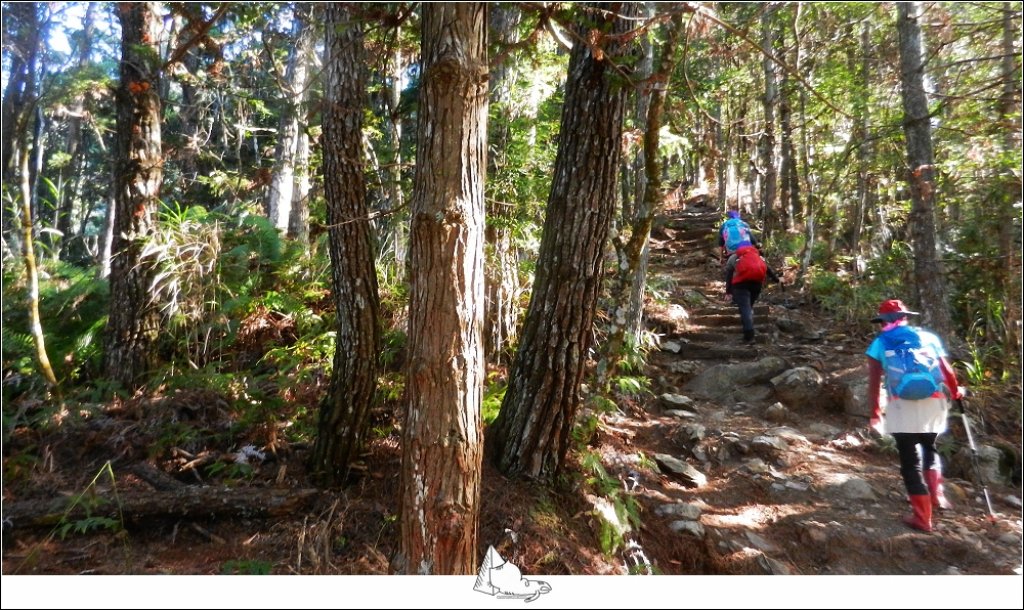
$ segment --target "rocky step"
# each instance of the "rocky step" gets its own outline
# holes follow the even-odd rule
[[[682,359],[693,360],[749,360],[756,359],[764,355],[757,345],[748,345],[741,343],[737,336],[731,345],[683,344],[679,352],[670,352]]]
[[[690,318],[693,319],[704,316],[733,315],[739,316],[739,312],[736,306],[727,304],[723,304],[719,306],[711,305],[694,309],[688,311]],[[755,316],[762,315],[767,315],[770,311],[770,306],[767,304],[756,304],[753,308]]]
[[[677,242],[684,241],[714,241],[716,229],[714,227],[680,228],[666,227],[667,231],[665,236]]]
[[[675,341],[680,343],[687,342],[692,345],[698,345],[702,344],[710,346],[716,345],[728,345],[736,343],[741,332],[738,324],[735,331],[731,330],[727,331],[700,331],[688,332],[677,337],[673,337],[670,341]],[[770,338],[766,335],[762,333],[754,335],[757,343],[767,343]]]
[[[713,233],[717,230],[721,222],[719,218],[695,217],[690,218],[677,218],[668,220],[660,227],[674,231],[698,233],[699,232],[704,234]]]
[[[720,328],[719,327],[735,326],[739,327],[741,323],[738,312],[730,314],[707,315],[695,317],[691,316],[689,321],[690,327]],[[755,313],[754,320],[755,326],[767,324],[771,321],[767,316],[759,315]]]

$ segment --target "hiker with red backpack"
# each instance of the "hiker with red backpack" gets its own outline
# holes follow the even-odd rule
[[[936,453],[935,442],[938,435],[945,431],[950,399],[960,400],[962,392],[940,339],[930,331],[908,325],[908,316],[918,314],[908,309],[900,300],[887,300],[880,305],[877,316],[871,321],[879,326],[880,331],[867,350],[869,377],[868,396],[872,410],[869,426],[879,432],[883,432],[880,387],[883,376],[888,400],[884,412],[884,431],[894,437],[899,455],[902,476],[913,512],[902,520],[910,527],[925,532],[932,531],[932,509],[948,508],[949,504],[944,497],[940,460]]]
[[[725,293],[739,309],[743,331],[743,341],[749,344],[754,342],[755,336],[753,317],[753,307],[759,297],[766,278],[776,283],[780,282],[779,278],[768,266],[757,247],[749,244],[739,246],[726,263],[724,271]]]

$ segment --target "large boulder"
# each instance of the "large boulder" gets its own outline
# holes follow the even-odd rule
[[[770,383],[774,389],[777,397],[786,405],[792,408],[801,408],[807,406],[820,406],[822,391],[823,377],[816,369],[809,367],[798,367],[787,371],[771,379]]]
[[[870,418],[871,410],[868,399],[868,378],[866,366],[860,366],[849,369],[841,370],[831,375],[825,385],[825,390],[822,394],[823,406],[831,410],[839,411],[851,415]]]
[[[784,359],[775,356],[771,356],[756,361],[733,364],[723,364],[712,366],[686,384],[684,388],[690,395],[702,399],[716,401],[722,401],[731,398],[735,389],[766,382],[786,370],[788,366]]]
[[[948,467],[949,473],[981,485],[985,485],[997,483],[1003,484],[1007,482],[1003,472],[1002,464],[1005,460],[1002,452],[998,448],[982,444],[977,446],[977,469],[974,465],[971,448],[965,446],[953,455]]]

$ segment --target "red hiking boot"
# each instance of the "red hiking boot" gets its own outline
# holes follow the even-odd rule
[[[910,527],[921,531],[928,532],[932,532],[931,514],[932,512],[931,495],[910,495],[909,499],[914,513],[903,518],[904,523]]]
[[[932,506],[933,509],[939,509],[944,510],[952,508],[952,504],[945,498],[943,488],[943,478],[941,472],[934,469],[930,469],[924,473],[926,482],[929,489]]]

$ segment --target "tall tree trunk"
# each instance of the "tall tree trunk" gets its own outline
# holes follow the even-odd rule
[[[758,145],[758,163],[763,176],[760,195],[760,208],[763,221],[765,238],[770,237],[776,223],[777,212],[775,208],[778,189],[778,176],[776,158],[776,110],[779,98],[777,67],[774,61],[766,55],[762,60],[765,87],[763,100],[764,126]],[[763,13],[761,21],[762,33],[762,46],[766,49],[772,49],[776,38],[774,18],[777,8],[772,4],[768,4]]]
[[[57,381],[46,350],[39,308],[39,283],[34,250],[33,227],[33,215],[29,203],[32,199],[31,191],[27,134],[22,133],[21,138],[20,151],[17,155],[20,161],[19,181],[20,185],[21,215],[23,255],[25,263],[28,286],[30,328],[36,350],[36,360],[43,377],[50,386],[59,392]]]
[[[380,339],[378,288],[366,198],[362,139],[363,113],[366,107],[364,34],[358,21],[353,20],[346,4],[334,3],[326,5],[325,72],[323,122],[324,183],[327,206],[334,300],[337,310],[336,345],[330,390],[320,406],[319,429],[313,453],[313,469],[320,481],[330,486],[343,483],[363,441],[376,388]]]
[[[283,233],[287,233],[295,183],[295,160],[300,126],[299,115],[307,85],[309,38],[313,35],[310,21],[312,5],[305,3],[294,3],[293,46],[289,53],[285,79],[288,87],[279,122],[275,154],[267,205],[268,219]]]
[[[1019,382],[1021,371],[1021,321],[1022,317],[1021,264],[1021,215],[1015,204],[1021,201],[1021,183],[1017,164],[1012,161],[1021,149],[1021,101],[1019,85],[1021,70],[1018,60],[1020,55],[1015,42],[1018,38],[1018,23],[1015,18],[1019,4],[1003,3],[1002,75],[1003,79],[1003,90],[1000,103],[1001,130],[1003,134],[1003,159],[1011,160],[1001,168],[1003,188],[999,209],[999,251],[1005,262],[1003,282],[1003,290],[1006,300],[1004,350],[1006,357],[1006,369],[1016,375]]]
[[[716,157],[716,175],[717,179],[716,194],[716,207],[724,213],[727,207],[728,177],[731,157],[730,152],[730,145],[722,122],[728,119],[723,111],[725,102],[720,95],[716,100],[713,110]],[[716,57],[716,66],[718,61]]]
[[[155,345],[159,328],[158,310],[148,294],[155,268],[151,261],[141,259],[144,243],[154,233],[163,169],[161,146],[161,106],[159,97],[160,63],[157,40],[161,22],[155,2],[122,2],[116,6],[122,30],[122,55],[119,86],[116,92],[117,122],[117,144],[114,175],[115,185],[115,204],[110,279],[110,309],[104,357],[106,370],[112,379],[127,387],[137,387],[155,362]]]
[[[310,141],[307,129],[308,108],[309,104],[308,79],[303,77],[303,88],[297,104],[297,122],[298,128],[296,136],[294,172],[294,184],[288,230],[288,236],[304,244],[308,243],[309,233],[309,202],[311,191],[310,166]],[[307,34],[299,38],[300,53],[305,57],[306,64],[314,64],[315,43],[314,28],[309,25]],[[317,5],[308,6],[308,20],[315,24],[323,9]]]
[[[935,223],[935,173],[928,103],[924,82],[923,44],[920,23],[921,5],[917,1],[897,4],[897,28],[899,36],[900,80],[904,114],[903,129],[907,143],[908,165],[907,171],[912,201],[909,223],[911,228],[917,301],[923,316],[923,323],[947,339],[951,339],[952,325],[948,308],[944,265],[937,251]]]
[[[309,238],[309,202],[311,194],[310,165],[310,140],[303,124],[297,136],[295,160],[295,177],[292,202],[289,220],[288,237],[304,244],[308,244]]]
[[[866,21],[862,26],[860,37],[860,46],[861,60],[859,68],[860,90],[854,94],[854,103],[856,122],[856,137],[860,140],[857,157],[858,161],[857,192],[851,239],[851,253],[860,257],[860,245],[865,215],[873,204],[873,183],[871,179],[871,165],[874,155],[874,146],[870,129],[870,115],[869,94],[873,68],[872,64],[871,25]]]
[[[39,36],[37,32],[30,32],[20,29],[39,23],[36,3],[28,3],[15,9],[17,14],[4,17],[18,20],[19,37],[12,41],[25,66],[22,74],[12,74],[10,78],[19,78],[20,89],[5,92],[4,107],[4,119],[12,121],[11,125],[4,124],[4,137],[12,139],[4,142],[4,180],[17,178],[17,190],[20,201],[20,221],[22,253],[25,264],[28,289],[28,312],[37,365],[45,380],[55,391],[60,392],[46,349],[39,308],[39,277],[34,250],[32,201],[33,197],[29,129],[30,120],[38,107],[37,88],[35,68],[38,51]],[[5,22],[5,33],[9,30]]]
[[[2,156],[2,182],[13,193],[20,189],[19,167],[22,161],[17,157],[27,155],[27,150],[19,151],[18,142],[27,138],[28,125],[35,109],[33,97],[35,88],[36,60],[39,48],[41,30],[37,2],[18,2],[5,5],[3,13],[3,25],[5,54],[10,56],[10,66],[6,76],[7,82],[3,96],[0,121]],[[10,241],[12,249],[16,249],[21,240],[17,230],[17,212],[5,204],[2,208],[2,222],[4,241]]]
[[[634,165],[638,186],[635,196],[637,201],[632,218],[624,219],[629,225],[629,231],[623,231],[629,238],[624,242],[616,241],[617,263],[610,290],[612,309],[608,336],[603,347],[603,361],[599,367],[599,377],[602,382],[615,375],[624,355],[639,344],[649,255],[649,239],[653,222],[661,204],[661,159],[659,150],[662,116],[678,32],[682,25],[677,17],[671,22],[668,39],[658,50],[658,65],[656,75],[653,68],[654,52],[650,44],[646,42],[644,52],[648,57],[641,65],[641,79],[649,79],[651,89],[638,91],[637,118],[643,129],[642,148]],[[648,19],[654,16],[652,3],[646,3]]]
[[[781,136],[780,165],[781,183],[780,187],[782,212],[785,230],[790,231],[795,229],[798,222],[802,221],[803,215],[800,199],[799,181],[796,163],[796,153],[793,138],[793,109],[797,86],[790,74],[786,71],[782,82],[780,100],[780,128]],[[799,24],[801,9],[799,2],[793,10],[793,64],[799,71],[801,39]],[[780,57],[785,57],[783,39],[780,35],[778,53]]]
[[[622,122],[628,93],[619,75],[625,50],[621,43],[610,44],[597,53],[587,44],[577,43],[572,49],[566,86],[557,154],[532,295],[517,356],[499,416],[493,424],[493,452],[499,468],[507,474],[549,479],[559,470],[569,445],[570,433],[579,405],[578,392],[593,334],[592,325],[600,286],[606,239],[615,212],[617,175],[621,156]],[[622,3],[615,12],[596,12],[593,4],[583,5],[587,20],[577,30],[577,40],[593,39],[595,31],[613,35],[628,31],[638,12],[638,2]]]
[[[487,105],[487,7],[485,3],[429,3],[422,6],[422,74],[410,248],[409,359],[406,382],[406,414],[402,464],[401,557],[397,563],[402,572],[424,574],[474,574],[476,569],[482,451],[481,409],[484,366],[482,331],[484,307],[484,236]]]
[[[396,26],[394,34],[395,44],[388,64],[389,80],[386,99],[388,108],[388,116],[387,125],[392,157],[387,169],[387,182],[388,208],[393,212],[384,222],[387,232],[390,233],[395,265],[397,269],[405,269],[406,265],[408,242],[408,214],[403,210],[404,200],[402,185],[402,117],[400,108],[402,87],[404,81],[403,74],[405,67],[401,47],[398,43],[401,37],[400,26]]]
[[[807,95],[805,87],[801,87],[799,97],[800,133],[799,166],[803,185],[805,213],[804,217],[805,239],[804,248],[801,254],[801,264],[798,272],[797,283],[801,284],[812,262],[816,235],[816,225],[818,218],[815,185],[812,181],[810,163],[812,158],[808,131],[809,120],[807,112]],[[802,62],[797,62],[797,69],[801,70]]]
[[[75,203],[81,196],[79,192],[84,163],[83,144],[84,139],[83,120],[85,108],[85,95],[79,95],[74,99],[68,118],[65,152],[70,160],[61,170],[59,181],[61,197],[58,206],[55,227],[60,233],[60,247],[54,251],[56,256],[66,258],[69,253],[68,245],[73,238],[72,232]],[[83,20],[81,39],[78,42],[78,69],[83,70],[89,65],[94,27],[94,16],[96,4],[89,2]]]
[[[488,361],[495,364],[503,362],[507,358],[510,345],[515,342],[519,319],[518,299],[520,292],[518,262],[518,253],[513,240],[513,224],[517,209],[508,203],[512,198],[511,193],[498,189],[487,204],[486,248],[488,259],[485,268],[485,299],[487,310],[485,321],[485,347]],[[507,164],[507,151],[512,141],[512,91],[518,75],[513,61],[505,61],[492,68],[490,76],[490,97],[491,111],[496,117],[489,132],[491,153],[488,158],[488,174],[495,177]],[[497,44],[502,47],[518,43],[519,9],[495,4],[490,13],[491,28]]]

